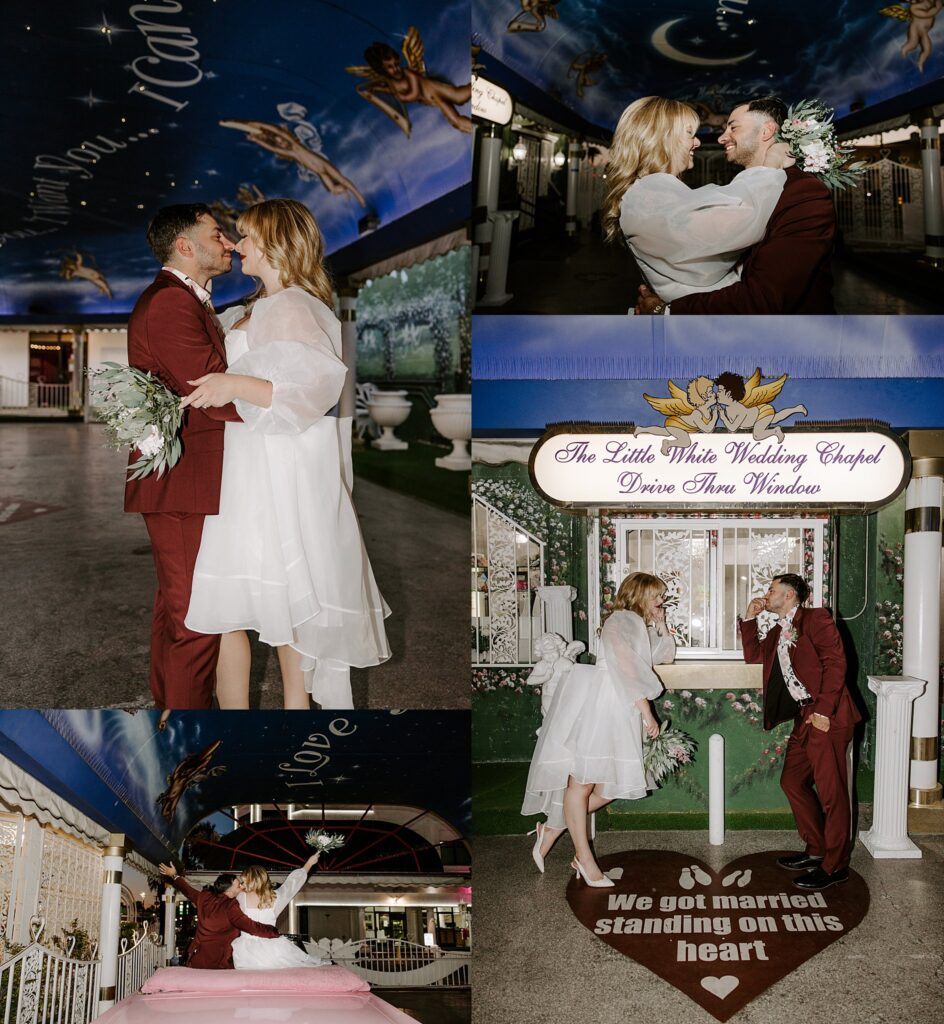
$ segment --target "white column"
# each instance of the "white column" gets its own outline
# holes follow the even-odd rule
[[[99,938],[99,955],[101,960],[98,1014],[102,1014],[115,1003],[118,957],[123,861],[126,850],[126,837],[122,834],[112,834],[109,838],[109,846],[104,850],[103,863],[103,883]]]
[[[166,958],[168,965],[176,954],[176,903],[175,898],[176,892],[173,887],[168,885],[165,889],[162,897],[164,904],[164,942]]]
[[[503,305],[514,296],[506,291],[507,276],[512,229],[512,225],[519,215],[518,211],[497,211],[488,216],[493,228],[485,295],[478,305]]]
[[[709,841],[711,845],[723,845],[725,809],[724,798],[724,738],[719,734],[712,734],[709,740]]]
[[[922,462],[932,470],[940,467],[940,460],[918,458],[913,462],[913,475],[906,492],[904,558],[903,649],[902,674],[928,683],[924,692],[915,702],[912,731],[909,799],[912,805],[926,805],[941,800],[941,786],[938,779],[939,730],[939,689],[941,556],[942,536],[941,530],[942,480],[940,476],[922,475]]]
[[[890,677],[868,676],[868,686],[877,696],[875,771],[872,826],[870,830],[860,832],[859,837],[874,858],[921,858],[921,850],[907,837],[907,781],[912,703],[925,690],[926,682],[910,677]]]
[[[940,138],[938,119],[929,117],[923,119],[920,127],[924,198],[925,242],[927,255],[933,262],[940,263],[944,262],[944,206],[942,196]]]
[[[340,296],[340,307],[342,359],[348,371],[339,402],[338,413],[338,424],[341,447],[341,463],[345,483],[349,491],[353,491],[352,444],[357,375],[357,349],[356,310],[358,290],[344,288]]]
[[[534,591],[544,607],[544,622],[543,631],[556,633],[569,643],[573,638],[573,619],[571,605],[576,597],[576,589],[570,585],[540,586]]]
[[[482,130],[479,151],[478,176],[476,187],[476,207],[473,240],[479,248],[479,268],[484,271],[488,268],[493,228],[488,216],[496,211],[498,203],[502,141],[500,129],[493,127]],[[472,279],[475,287],[476,278]]]
[[[580,159],[579,160],[580,146],[578,142],[570,141],[568,148],[568,166],[566,200],[566,232],[568,236],[575,236],[577,227],[576,216],[579,185]]]

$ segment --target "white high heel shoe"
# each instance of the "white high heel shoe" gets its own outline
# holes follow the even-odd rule
[[[597,888],[604,887],[614,887],[615,883],[604,874],[600,880],[592,880],[588,878],[581,863],[575,858],[571,863],[571,867],[576,871],[576,877],[581,878],[588,886]]]
[[[533,834],[537,836],[532,850],[532,857],[539,871],[544,874],[545,869],[544,858],[541,853],[541,846],[543,841],[546,825],[542,822],[538,822],[534,830],[527,832],[529,836]]]

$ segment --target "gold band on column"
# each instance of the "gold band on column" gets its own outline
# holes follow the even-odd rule
[[[911,806],[927,806],[941,801],[942,795],[942,788],[940,782],[933,787],[928,789],[924,789],[911,787],[909,790],[909,802]]]
[[[114,1001],[116,996],[116,986],[112,985],[113,986],[101,986],[99,992],[99,999],[103,1001],[107,1001],[109,1000]]]
[[[912,479],[932,477],[939,476],[944,477],[944,458],[938,456],[918,455],[912,455]]]
[[[356,321],[356,309],[352,308],[341,307],[340,314],[340,318],[341,322],[352,322]]]
[[[122,870],[106,870],[103,874],[103,884],[122,884]]]
[[[937,759],[939,750],[939,738],[935,736],[933,737],[912,737],[911,742],[911,754],[910,759],[913,761],[933,761]]]
[[[941,531],[941,508],[936,506],[920,506],[905,510],[905,533],[908,534]]]

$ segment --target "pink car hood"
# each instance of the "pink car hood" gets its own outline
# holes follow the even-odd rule
[[[96,1024],[237,1024],[359,1024],[416,1024],[414,1019],[369,992],[340,993],[336,994],[259,992],[212,995],[166,993],[149,995],[135,994],[125,999],[97,1019]]]

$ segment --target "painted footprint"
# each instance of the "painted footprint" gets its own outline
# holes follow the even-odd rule
[[[692,873],[697,883],[704,886],[710,885],[712,880],[710,876],[702,869],[697,865],[692,865],[691,868]]]
[[[679,886],[685,890],[689,890],[693,888],[695,884],[695,882],[692,877],[690,868],[686,867],[681,872],[679,880]]]
[[[743,873],[738,869],[726,876],[722,881],[722,886],[727,887],[733,885],[738,878]],[[738,884],[744,884],[739,882]],[[749,881],[749,874],[748,879]]]
[[[742,873],[742,877],[738,880],[737,885],[742,888],[746,886],[750,883],[752,875],[751,869],[745,869]]]

